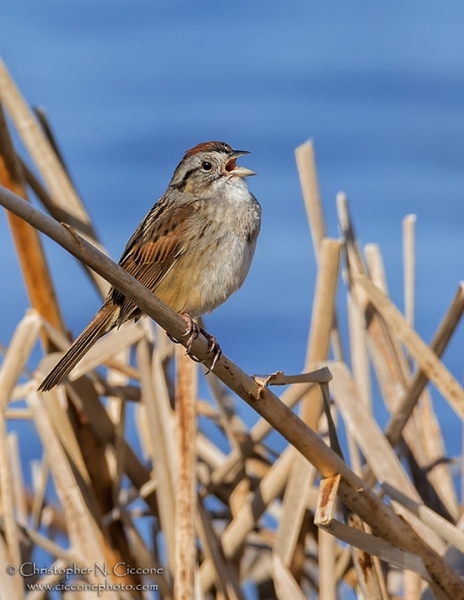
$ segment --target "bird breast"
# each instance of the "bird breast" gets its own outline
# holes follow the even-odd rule
[[[241,287],[249,270],[253,257],[260,228],[261,210],[259,203],[249,191],[245,183],[239,178],[231,178],[233,183],[213,200],[199,200],[189,231],[189,240],[185,245],[185,252],[161,283],[155,293],[177,312],[187,313],[194,317],[210,312],[216,308]]]

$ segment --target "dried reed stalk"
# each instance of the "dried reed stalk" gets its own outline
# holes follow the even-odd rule
[[[421,556],[433,582],[448,595],[457,598],[464,596],[462,585],[456,572],[449,568],[434,550],[417,537],[411,528],[390,509],[347,467],[345,463],[322,442],[319,437],[269,391],[248,377],[226,357],[222,357],[215,370],[219,378],[244,399],[293,445],[316,466],[324,476],[331,476],[339,472],[342,476],[339,492],[343,502],[366,521],[377,535]],[[185,325],[181,318],[166,307],[135,280],[111,261],[83,240],[77,240],[69,231],[53,221],[7,190],[0,189],[0,203],[52,237],[93,268],[106,276],[111,283],[120,289],[146,312],[153,317],[175,337],[181,338]],[[192,351],[201,359],[206,360],[207,341],[199,337],[193,344]]]
[[[403,429],[410,416],[417,401],[428,381],[428,377],[424,371],[419,370],[409,384],[406,391],[398,403],[395,412],[387,426],[385,433],[392,444],[396,445]],[[430,349],[437,357],[441,356],[456,329],[464,311],[464,283],[461,283],[445,316],[435,334],[430,345]]]
[[[416,215],[407,215],[403,220],[403,245],[404,267],[404,303],[405,309],[404,311],[406,320],[412,328],[414,325],[415,294],[415,231]]]
[[[3,62],[0,59],[0,100],[4,105],[44,179],[56,204],[65,211],[71,213],[77,223],[82,222],[84,226],[81,233],[89,239],[96,246],[103,250],[100,244],[88,214],[70,181],[68,176],[49,141],[37,122],[10,76]],[[90,275],[98,289],[105,295],[109,287],[106,281],[89,272]]]
[[[447,465],[428,467],[428,461],[443,459],[444,441],[425,386],[430,379],[460,409],[462,391],[439,359],[462,315],[464,300],[462,284],[429,349],[413,330],[414,260],[412,225],[409,218],[405,246],[406,320],[390,301],[379,250],[373,246],[366,248],[366,266],[359,249],[344,193],[336,198],[343,242],[326,239],[312,144],[307,143],[296,149],[297,162],[318,265],[317,283],[305,370],[329,364],[334,376],[330,384],[337,408],[349,430],[348,441],[354,471],[316,434],[323,408],[318,384],[324,387],[328,414],[327,369],[314,373],[250,378],[224,355],[207,381],[215,406],[197,396],[196,365],[179,350],[177,383],[170,367],[174,352],[162,331],[146,321],[126,327],[101,339],[63,385],[45,395],[36,394],[36,384],[57,357],[45,357],[33,375],[25,367],[40,334],[62,351],[69,345],[61,326],[47,322],[35,312],[28,313],[18,327],[0,368],[0,402],[3,408],[0,426],[0,503],[4,537],[0,536],[0,587],[18,600],[23,597],[23,579],[4,575],[7,564],[18,564],[28,556],[23,540],[50,553],[56,565],[87,565],[92,561],[131,565],[164,572],[148,576],[167,600],[178,598],[246,600],[244,581],[253,582],[258,598],[336,598],[342,581],[361,591],[365,598],[388,600],[389,564],[398,566],[405,597],[416,600],[426,581],[438,600],[464,598],[460,574],[439,555],[446,550],[444,539],[461,548],[461,531],[434,511],[435,503],[415,487],[392,448],[404,439],[410,448],[411,472],[441,499],[442,513],[455,522],[460,509]],[[44,232],[128,296],[176,339],[184,340],[184,321],[73,230],[94,238],[94,227],[76,194],[46,119],[37,124],[3,67],[0,71],[0,95],[33,156],[47,187],[12,152],[31,189],[54,217],[69,224],[64,227],[5,189],[0,187],[0,203],[34,228]],[[24,488],[17,436],[6,431],[14,417],[33,421],[46,454],[33,468],[33,491]],[[342,243],[347,263],[351,373],[343,360],[335,300]],[[384,434],[375,422],[370,405],[369,360],[392,416]],[[229,393],[220,380],[262,416],[250,430],[234,409]],[[127,401],[135,402],[136,429],[144,462],[139,458],[126,437],[126,419],[131,411]],[[228,450],[196,428],[196,412],[222,435]],[[275,428],[290,444],[277,456],[265,438]],[[394,500],[394,512],[370,486],[369,469]],[[201,335],[191,349],[208,366],[207,342]],[[66,550],[52,540],[55,526],[67,535],[71,547]],[[62,506],[50,505],[46,486],[51,478]],[[147,517],[154,526],[142,536],[136,519]],[[404,345],[421,369],[414,375],[404,355]],[[289,388],[277,399],[268,386],[288,384]],[[123,582],[133,585],[142,581],[137,574],[126,574]],[[321,521],[321,506],[331,505],[329,521]],[[9,403],[25,397],[30,407],[19,409]],[[302,399],[301,420],[290,408]],[[128,599],[128,595],[111,591],[105,597]],[[337,432],[330,428],[330,443],[337,448]],[[107,377],[93,369],[103,364],[108,370]],[[57,583],[56,577],[43,576],[39,582]],[[133,345],[136,349],[134,367],[128,358]],[[327,364],[330,343],[336,361]],[[386,583],[377,556],[385,561]],[[35,529],[49,527],[47,539]],[[348,510],[337,507],[337,494]],[[37,590],[28,594],[30,598],[42,597]],[[342,550],[339,539],[350,545]]]
[[[25,283],[32,307],[37,309],[44,318],[61,331],[65,332],[65,328],[57,301],[46,259],[38,232],[24,221],[11,213],[7,212],[8,218]],[[3,109],[0,101],[0,184],[27,200],[27,194],[23,174],[12,143]],[[51,350],[48,337],[43,334],[42,340],[47,351]]]
[[[328,357],[335,305],[336,290],[337,286],[341,246],[337,240],[323,239],[319,247],[319,266],[315,297],[313,308],[305,369],[317,360],[325,361]],[[300,500],[306,497],[305,492],[310,486],[314,473],[313,466],[300,455],[296,455],[291,471],[297,475],[290,478],[284,496],[282,512],[277,539],[278,544],[277,551],[287,559],[286,564],[291,567],[293,558],[298,547],[298,541],[304,539],[304,535],[299,534],[304,521],[304,516],[307,506]],[[319,387],[314,386],[303,398],[302,411],[302,420],[314,430],[318,429],[319,420],[323,411],[322,395]]]
[[[432,381],[458,414],[464,418],[464,392],[453,376],[439,360],[436,355],[421,339],[418,335],[407,323],[399,311],[387,297],[364,275],[359,274],[355,278],[356,284],[360,286],[366,294],[370,301],[394,331],[399,340],[403,342],[425,375]]]
[[[176,490],[175,537],[174,592],[174,600],[188,600],[193,599],[196,566],[195,537],[196,487],[195,467],[196,459],[195,451],[196,423],[195,401],[197,394],[197,364],[187,356],[182,348],[178,348],[177,357],[176,401],[178,454],[179,464]]]

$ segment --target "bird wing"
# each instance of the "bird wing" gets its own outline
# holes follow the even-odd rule
[[[153,292],[180,257],[185,251],[185,234],[188,224],[189,218],[195,210],[191,204],[185,204],[176,208],[168,207],[162,198],[150,211],[129,240],[119,262],[126,271]],[[112,302],[122,307],[118,319],[119,325],[140,313],[136,305],[117,289],[113,288],[110,293]]]

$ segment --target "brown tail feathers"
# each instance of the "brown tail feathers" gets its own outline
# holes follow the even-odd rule
[[[110,304],[104,304],[89,324],[73,343],[70,347],[40,385],[38,391],[48,391],[58,384],[63,380],[86,353],[96,342],[101,337],[108,332],[114,327],[117,314],[115,306]]]

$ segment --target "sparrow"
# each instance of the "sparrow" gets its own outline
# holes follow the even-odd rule
[[[210,371],[214,368],[222,353],[214,337],[201,330],[193,319],[212,311],[223,303],[243,284],[253,259],[261,222],[261,206],[249,190],[245,178],[256,173],[236,164],[236,159],[250,152],[235,150],[225,142],[211,141],[199,144],[187,151],[178,165],[164,194],[149,211],[129,240],[118,264],[144,285],[171,308],[183,316],[187,324],[187,352],[200,330],[209,340],[208,351],[213,353]],[[119,290],[112,287],[99,311],[39,386],[39,391],[48,391],[62,381],[99,338],[128,321],[142,317],[144,313]]]

